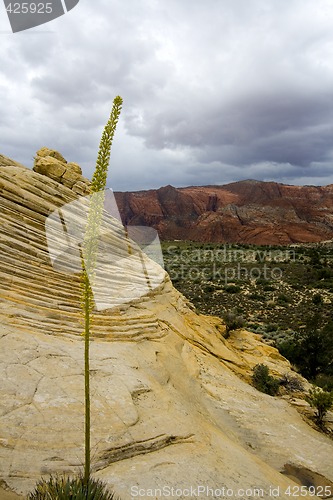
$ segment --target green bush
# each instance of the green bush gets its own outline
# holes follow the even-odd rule
[[[315,380],[319,374],[325,374],[333,377],[333,345],[332,341],[333,323],[331,320],[323,326],[323,317],[318,312],[306,320],[306,327],[301,329],[291,338],[279,341],[276,346],[281,354],[285,357],[292,363],[297,366],[301,374],[309,380]]]
[[[252,293],[247,297],[252,300],[265,301],[265,296],[261,294],[257,293]]]
[[[277,301],[281,304],[286,304],[291,302],[291,301],[290,297],[284,294],[280,294],[277,298]]]
[[[259,329],[261,329],[261,325],[257,323],[248,323],[246,326],[248,329],[255,330],[255,331]]]
[[[276,379],[269,374],[269,369],[266,365],[262,364],[257,364],[254,368],[252,378],[253,384],[256,389],[269,395],[273,396],[277,394],[279,389],[279,380]]]
[[[314,305],[321,305],[323,302],[322,296],[320,294],[316,294],[312,297],[312,301]]]
[[[320,269],[318,273],[318,279],[321,280],[323,279],[326,280],[330,279],[332,276],[332,272],[331,270],[327,268],[322,268],[324,269]]]
[[[300,358],[300,347],[298,339],[295,334],[294,337],[282,338],[277,339],[275,347],[279,350],[280,354],[286,358],[292,363],[297,364]]]
[[[222,317],[226,326],[226,333],[225,338],[228,338],[229,335],[232,330],[235,330],[244,326],[244,318],[233,311],[226,311],[228,312],[224,313]]]
[[[268,323],[270,324],[267,324],[265,328],[266,332],[276,332],[278,329],[279,328],[277,324],[272,323]]]
[[[275,289],[275,287],[269,284],[267,284],[263,286],[263,290],[266,291],[274,291]]]
[[[224,286],[226,287],[224,288],[227,293],[238,293],[240,291],[240,287],[237,285],[226,285],[228,286]]]
[[[263,278],[257,278],[256,281],[256,285],[263,285],[267,284],[267,279]]]
[[[316,409],[316,414],[315,414],[318,424],[322,426],[323,424],[323,420],[328,410],[332,409],[333,403],[333,393],[325,391],[318,387],[314,387],[310,389],[309,394],[305,397],[306,401],[310,404],[310,406]]]
[[[40,480],[37,484],[34,491],[28,495],[27,500],[116,500],[117,498],[113,492],[107,491],[107,487],[102,481],[91,478],[90,477],[87,485],[86,485],[82,476],[71,478],[64,476],[51,476],[48,480],[44,479]]]
[[[333,392],[333,375],[329,375],[322,373],[318,375],[317,375],[314,382],[315,384],[316,385],[320,387],[324,390],[329,392]]]

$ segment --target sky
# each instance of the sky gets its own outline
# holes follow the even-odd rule
[[[253,179],[303,185],[325,185],[333,182],[333,0],[80,0],[79,4],[65,15],[39,27],[12,34],[3,1],[0,1],[0,152],[32,168],[35,152],[43,146],[60,151],[66,159],[80,164],[86,177],[90,178],[94,169],[100,137],[111,110],[113,98],[121,94],[124,103],[111,154],[108,186],[120,191],[156,188],[166,185],[181,186],[223,184],[245,179]]]

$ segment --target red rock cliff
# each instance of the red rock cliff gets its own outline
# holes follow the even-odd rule
[[[162,239],[183,239],[207,242],[233,242],[259,244],[288,244],[298,242],[316,242],[333,238],[333,184],[324,187],[310,186],[293,186],[276,183],[247,180],[220,186],[176,188],[168,186],[155,190],[132,192],[119,192],[115,193],[123,222],[130,225],[148,225],[157,229]]]

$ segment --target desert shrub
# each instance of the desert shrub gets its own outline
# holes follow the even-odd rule
[[[326,414],[333,406],[333,393],[325,391],[318,387],[314,387],[310,389],[309,394],[305,397],[306,401],[310,404],[310,406],[316,409],[316,412],[315,416],[317,421],[319,425],[323,425],[323,421]]]
[[[257,278],[256,280],[256,284],[259,285],[263,285],[267,284],[267,279],[263,278]]]
[[[89,478],[88,484],[85,484],[84,479],[82,476],[71,478],[64,476],[51,476],[48,480],[44,479],[40,480],[37,484],[34,491],[27,496],[27,500],[108,500],[116,500],[117,498],[113,492],[109,492],[106,485],[99,480]]]
[[[289,373],[285,373],[280,380],[280,385],[284,386],[288,392],[289,391],[293,392],[296,391],[303,391],[304,387],[302,382],[299,377],[296,376]]]
[[[309,257],[310,265],[315,266],[319,266],[321,265],[320,254],[318,250],[319,249],[311,248],[307,253]]]
[[[314,383],[316,383],[314,384],[320,387],[324,390],[329,392],[333,392],[333,375],[329,375],[322,373],[316,376]]]
[[[238,293],[240,291],[240,287],[237,285],[226,285],[228,286],[224,286],[226,287],[224,288],[227,293]]]
[[[323,302],[322,296],[320,294],[316,294],[312,297],[312,301],[314,305],[321,305]]]
[[[228,311],[224,313],[222,317],[226,326],[226,333],[225,337],[227,338],[232,330],[235,330],[244,326],[244,318],[236,312],[234,311]]]
[[[333,375],[333,345],[332,341],[333,323],[332,321],[323,326],[322,325],[322,317],[318,314],[316,314],[308,320],[306,329],[303,336],[300,341],[301,352],[300,353],[301,359],[299,364],[303,371],[305,376],[313,380],[320,373],[325,373],[329,375]]]
[[[279,389],[279,381],[273,377],[269,373],[269,369],[266,365],[262,364],[257,364],[254,368],[252,378],[253,384],[256,389],[269,395],[273,396],[277,394]]]
[[[318,279],[321,280],[323,279],[326,280],[330,279],[332,277],[332,273],[331,269],[327,268],[323,268],[318,271]]]
[[[291,362],[297,364],[300,358],[299,352],[300,350],[299,342],[295,334],[294,338],[286,338],[278,339],[277,338],[275,347],[279,350],[280,354],[286,358]]]
[[[274,323],[270,323],[268,324],[267,324],[265,328],[266,330],[266,332],[273,332],[277,331],[279,327],[278,326],[278,325]]]
[[[330,281],[323,281],[315,284],[314,287],[317,289],[321,289],[328,290],[332,292],[333,287],[333,283]]]
[[[280,294],[277,298],[277,301],[281,304],[285,304],[290,302],[291,301],[290,297],[284,294]]]
[[[274,291],[275,289],[275,287],[269,284],[267,284],[263,286],[263,290],[266,291]]]
[[[265,301],[265,296],[261,294],[256,293],[252,293],[247,297],[252,300]]]
[[[301,374],[308,379],[315,380],[318,375],[322,373],[328,375],[333,375],[333,345],[332,341],[333,323],[331,320],[322,327],[323,318],[318,312],[311,317],[307,319],[305,328],[299,331],[291,338],[277,342],[276,346],[281,354],[298,367]]]
[[[259,329],[261,329],[261,325],[257,323],[249,323],[245,326],[248,326],[246,327],[252,330],[256,330],[255,331]]]

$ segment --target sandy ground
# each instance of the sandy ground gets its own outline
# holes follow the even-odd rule
[[[13,500],[24,499],[24,497],[8,491],[3,489],[0,486],[0,500]]]

